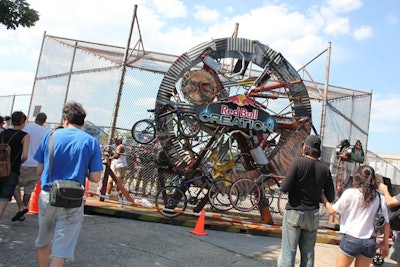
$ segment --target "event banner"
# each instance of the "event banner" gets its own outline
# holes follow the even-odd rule
[[[225,126],[236,127],[244,129],[266,132],[273,132],[276,125],[276,120],[265,111],[252,105],[242,105],[229,101],[222,101],[218,102],[215,102],[198,107],[196,114],[199,120],[204,123],[208,123]]]

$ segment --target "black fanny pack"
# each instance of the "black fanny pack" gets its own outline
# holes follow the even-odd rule
[[[83,186],[80,183],[72,180],[56,180],[52,185],[49,196],[49,201],[50,205],[58,207],[71,208],[81,207],[85,188],[84,190]]]

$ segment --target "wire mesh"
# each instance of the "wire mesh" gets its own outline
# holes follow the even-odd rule
[[[46,35],[44,39],[44,46],[41,54],[28,116],[29,122],[34,120],[33,110],[38,106],[48,115],[47,124],[53,127],[61,123],[61,109],[65,102],[76,101],[82,104],[87,113],[86,129],[98,138],[102,146],[113,144],[114,137],[121,137],[127,149],[128,168],[126,186],[134,194],[154,196],[157,188],[157,178],[155,160],[159,145],[154,143],[150,145],[139,145],[132,139],[130,131],[135,121],[152,116],[146,109],[154,108],[157,94],[165,73],[173,62],[180,59],[176,56],[152,52],[131,51],[126,67],[125,78],[121,81],[123,66],[123,57],[125,48],[87,42]],[[356,140],[360,140],[364,145],[365,153],[368,137],[369,117],[371,98],[372,94],[338,87],[329,87],[328,102],[326,112],[323,161],[333,164],[335,157],[335,146],[343,139],[348,139],[353,144]],[[309,82],[305,82],[310,96],[312,109],[312,120],[318,135],[320,130],[322,106],[323,85]],[[263,103],[271,115],[287,109],[289,101],[278,95],[277,99],[268,99]],[[234,94],[236,89],[234,85],[228,88],[229,94]],[[9,100],[9,98],[0,97],[0,102]],[[113,129],[114,135],[110,135]],[[115,128],[111,129],[114,124]]]

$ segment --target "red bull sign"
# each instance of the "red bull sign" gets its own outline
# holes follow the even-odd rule
[[[276,125],[276,120],[265,111],[252,105],[239,105],[236,103],[226,101],[222,102],[214,102],[210,104],[201,106],[197,109],[196,114],[198,118],[201,122],[215,124],[225,126],[236,127],[251,130],[266,132],[273,132]]]

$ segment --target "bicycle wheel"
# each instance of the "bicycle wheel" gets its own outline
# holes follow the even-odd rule
[[[227,211],[233,208],[232,207],[232,206],[229,199],[229,190],[232,183],[231,181],[222,179],[217,179],[211,186],[208,192],[209,200],[210,204],[215,210],[222,211]]]
[[[170,218],[178,216],[186,209],[188,201],[186,196],[178,187],[172,186],[167,186],[157,191],[155,201],[156,207],[159,213],[166,217]]]
[[[255,209],[260,201],[261,197],[261,192],[260,187],[251,179],[245,178],[241,178],[233,182],[229,192],[229,198],[230,202],[234,208],[240,211],[246,212]]]
[[[178,119],[178,128],[180,133],[184,136],[188,138],[191,138],[197,135],[200,131],[200,123],[194,115],[188,114],[184,114],[183,116]]]
[[[279,213],[283,216],[284,214],[284,210],[285,212],[286,205],[288,202],[288,194],[283,192],[280,192],[278,198],[278,209]]]
[[[279,196],[280,190],[280,185],[274,178],[270,177],[263,181],[262,187],[264,192],[264,196],[269,206],[270,211],[274,213],[278,213],[279,212],[278,201],[277,201]]]
[[[131,130],[131,134],[134,140],[139,143],[142,144],[148,144],[155,140],[156,136],[156,130],[155,125],[154,125],[152,120],[146,119],[142,120],[140,120],[136,122],[133,126]]]

